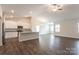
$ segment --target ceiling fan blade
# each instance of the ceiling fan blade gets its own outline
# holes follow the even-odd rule
[[[62,9],[57,9],[60,10],[64,10]]]

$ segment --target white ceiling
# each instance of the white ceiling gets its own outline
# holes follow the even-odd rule
[[[49,12],[47,8],[47,5],[43,4],[45,5],[41,4],[4,4],[3,6],[2,4],[3,11],[4,11],[6,15],[11,15],[9,12],[13,9],[15,12],[13,15],[16,16],[25,16],[30,15],[34,17],[42,17],[49,20],[50,21],[54,21],[63,20],[67,20],[72,19],[79,18],[79,4],[64,4],[63,9],[62,11],[53,12]],[[32,11],[32,14],[29,12]]]

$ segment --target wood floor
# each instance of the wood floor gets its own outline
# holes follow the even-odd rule
[[[17,38],[13,39],[6,39],[5,41],[5,45],[0,47],[0,54],[3,55],[78,55],[79,53],[79,39],[69,38],[63,37],[59,37],[51,35],[47,34],[49,35],[43,35],[38,38],[40,39],[36,39],[22,42],[18,42],[18,39]]]

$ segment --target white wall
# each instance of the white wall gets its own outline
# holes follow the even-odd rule
[[[75,19],[71,20],[65,20],[58,22],[56,22],[56,24],[60,24],[60,32],[56,33],[55,34],[55,35],[67,37],[78,38],[79,38],[78,27],[78,25],[79,19]]]
[[[32,27],[32,31],[35,32],[36,32],[36,26],[41,24],[42,23],[35,18],[32,18],[31,23]]]
[[[42,19],[38,20],[37,18],[32,18],[32,22],[31,20],[32,26],[32,31],[34,32],[38,32],[36,30],[36,26],[40,26],[39,34],[48,34],[49,32],[49,26],[47,22],[43,22],[46,20],[43,21]]]
[[[54,34],[58,36],[70,37],[75,38],[79,38],[78,27],[79,19],[74,19],[70,20],[64,20],[55,22],[55,24],[60,24],[60,32],[55,32]],[[35,26],[37,25],[44,24],[42,23],[36,19],[35,18],[33,22],[32,20],[32,31],[36,31]],[[42,29],[47,30],[45,28],[44,25]],[[47,32],[46,30],[45,33],[46,32]],[[44,31],[43,31],[43,32],[44,32]]]

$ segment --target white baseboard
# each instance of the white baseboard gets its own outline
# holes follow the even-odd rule
[[[61,35],[55,34],[55,36],[60,36],[64,37],[73,38],[79,39],[79,37],[75,37],[71,36]]]

